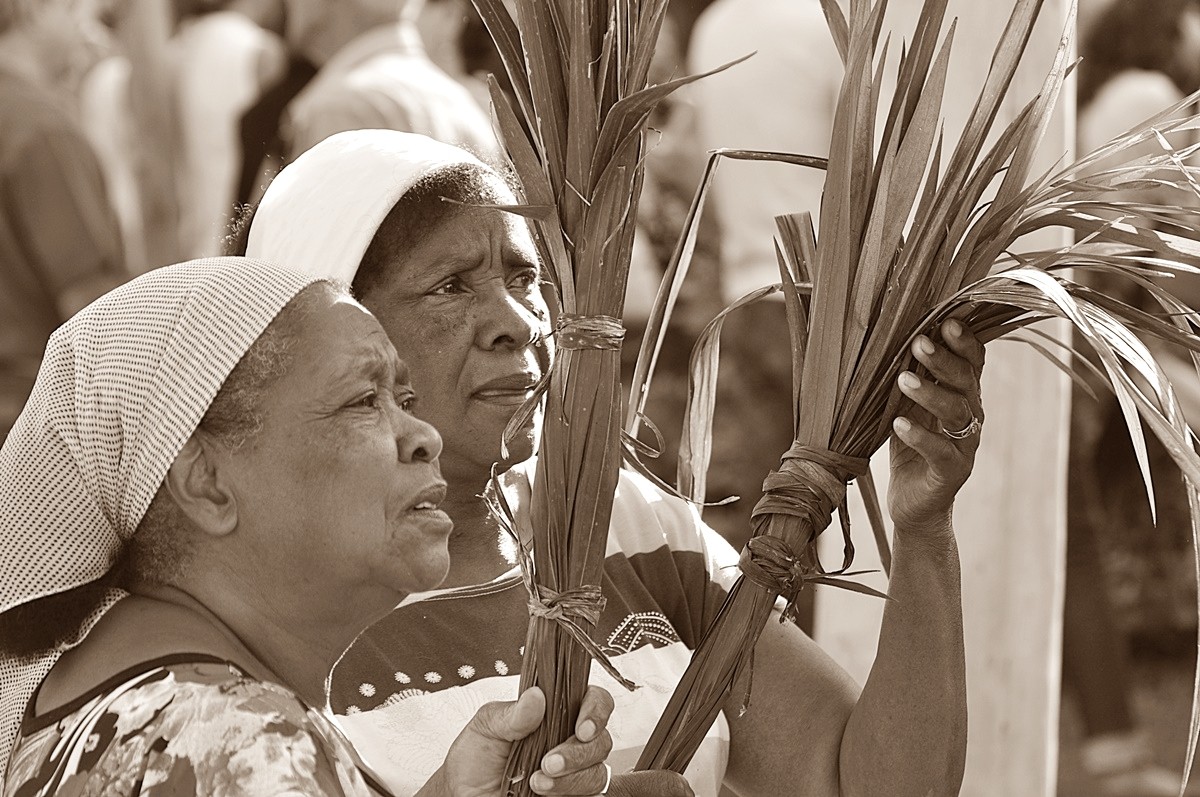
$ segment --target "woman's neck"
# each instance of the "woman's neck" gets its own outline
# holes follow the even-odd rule
[[[483,483],[474,488],[461,487],[452,480],[448,498],[442,507],[455,523],[449,542],[450,567],[447,577],[441,584],[442,588],[462,587],[488,582],[512,568],[515,562],[507,553],[511,546],[505,545],[508,535],[491,515],[484,500],[479,497],[484,488]]]
[[[82,643],[62,655],[39,689],[36,711],[41,714],[70,702],[124,671],[164,657],[180,654],[206,655],[229,661],[255,679],[283,683],[283,678],[270,669],[231,632],[191,597],[167,588],[148,588],[122,599],[102,617]]]
[[[403,594],[377,589],[366,589],[331,597],[328,590],[290,590],[283,585],[273,590],[268,585],[231,581],[227,572],[224,577],[164,589],[156,597],[183,603],[203,615],[231,641],[251,656],[281,684],[291,689],[312,708],[327,709],[329,677],[333,667],[358,635],[370,624],[384,617],[403,598]]]
[[[487,582],[510,569],[515,562],[505,557],[503,544],[506,534],[491,516],[482,500],[476,498],[473,502],[443,507],[455,522],[455,529],[449,541],[450,567],[448,574],[440,586],[444,588],[461,587]]]

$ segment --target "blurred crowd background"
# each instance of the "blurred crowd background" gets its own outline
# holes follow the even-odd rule
[[[70,314],[107,289],[155,266],[218,253],[280,166],[326,136],[345,129],[385,127],[426,133],[496,159],[500,152],[489,121],[489,73],[506,86],[497,54],[469,0],[0,0],[0,438],[16,418],[33,383],[47,337]],[[1174,794],[1177,738],[1183,733],[1196,637],[1196,601],[1186,496],[1163,451],[1152,452],[1159,494],[1155,526],[1116,407],[1078,393],[1072,416],[1061,794]],[[817,0],[672,0],[653,68],[653,82],[714,67],[757,50],[751,61],[675,95],[656,115],[628,302],[629,367],[660,276],[674,248],[710,150],[721,145],[825,155],[841,68]],[[819,208],[822,175],[794,167],[742,163],[723,165],[700,230],[695,263],[667,339],[649,413],[663,434],[664,451],[654,468],[672,480],[691,341],[713,315],[740,295],[777,278],[771,239],[773,214]],[[1078,94],[1080,147],[1086,151],[1200,88],[1200,3],[1189,0],[1083,0]],[[744,541],[761,480],[791,439],[790,358],[782,303],[766,303],[731,317],[725,333],[709,496],[741,495],[741,502],[708,510],[705,518],[738,545]],[[1190,417],[1200,418],[1193,377],[1183,402]],[[1198,307],[1200,289],[1179,281],[1173,286]],[[1176,352],[1160,352],[1171,369],[1189,366]]]

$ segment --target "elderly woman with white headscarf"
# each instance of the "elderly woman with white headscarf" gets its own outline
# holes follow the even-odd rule
[[[478,496],[486,489],[494,462],[503,470],[508,502],[528,540],[530,492],[539,419],[533,417],[502,453],[504,428],[550,366],[553,339],[536,248],[525,219],[497,208],[517,201],[502,175],[464,151],[412,134],[363,129],[332,136],[305,153],[275,178],[244,232],[249,255],[284,260],[310,272],[349,282],[354,295],[373,311],[411,370],[413,385],[425,398],[416,413],[440,429],[445,442],[441,462],[450,487],[445,506],[455,522],[450,573],[440,589],[412,596],[358,639],[334,671],[332,700],[351,739],[381,762],[381,773],[397,791],[413,790],[434,768],[453,738],[453,727],[485,700],[515,695],[529,614],[514,550]],[[862,690],[796,626],[770,623],[756,650],[753,700],[720,716],[686,772],[688,785],[659,772],[614,775],[610,794],[718,794],[724,785],[741,794],[956,794],[965,760],[966,702],[959,565],[950,514],[955,495],[971,471],[978,440],[983,347],[965,327],[950,321],[934,340],[920,335],[912,350],[931,378],[903,373],[898,386],[915,404],[908,417],[895,418],[889,508],[894,525],[894,559],[875,668]],[[595,630],[596,641],[625,676],[644,687],[631,695],[616,689],[611,764],[619,771],[633,766],[670,693],[737,574],[738,554],[701,521],[694,508],[624,470],[615,496],[602,584],[607,603]],[[414,754],[418,738],[427,752]]]
[[[227,258],[161,268],[109,293],[70,319],[51,339],[35,389],[0,454],[0,759],[4,797],[59,794],[152,795],[365,795],[385,792],[327,715],[329,670],[356,636],[409,593],[435,588],[447,572],[451,520],[439,509],[446,487],[439,470],[440,436],[412,414],[414,395],[406,367],[371,314],[328,280],[264,263]],[[419,793],[470,797],[499,794],[509,745],[539,725],[545,699],[532,689],[514,704],[489,706],[474,717]],[[545,794],[593,794],[605,786],[610,698],[600,690],[589,693],[577,736],[550,752],[531,784]]]

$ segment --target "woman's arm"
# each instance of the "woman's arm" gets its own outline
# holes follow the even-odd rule
[[[966,745],[966,698],[959,560],[950,520],[952,500],[972,468],[978,434],[956,442],[940,430],[964,428],[972,417],[983,419],[979,399],[979,376],[983,362],[983,345],[953,321],[941,331],[945,344],[925,351],[926,338],[918,341],[913,352],[933,376],[914,385],[902,377],[901,388],[917,405],[904,423],[895,424],[889,509],[895,525],[892,570],[875,663],[861,695],[841,669],[796,627],[771,624],[757,645],[751,706],[742,717],[730,706],[731,746],[728,783],[742,795],[798,793],[809,795],[906,794],[957,794],[963,775]]]

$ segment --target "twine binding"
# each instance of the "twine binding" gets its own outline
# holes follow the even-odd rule
[[[854,551],[845,510],[846,485],[867,471],[869,460],[794,443],[781,459],[781,466],[766,476],[763,488],[764,494],[753,511],[752,520],[756,533],[743,549],[739,564],[746,579],[787,599],[784,618],[794,618],[796,611],[796,603],[806,580],[814,576],[838,575],[846,572],[851,565]],[[814,546],[816,535],[830,524],[835,508],[843,520],[844,558],[841,569],[829,572],[822,567]],[[811,531],[802,553],[797,554],[789,542],[765,533],[770,515],[787,515],[799,518]]]
[[[557,321],[556,337],[558,348],[566,350],[620,350],[626,331],[618,319],[604,315],[587,316],[564,313],[560,315]]]

